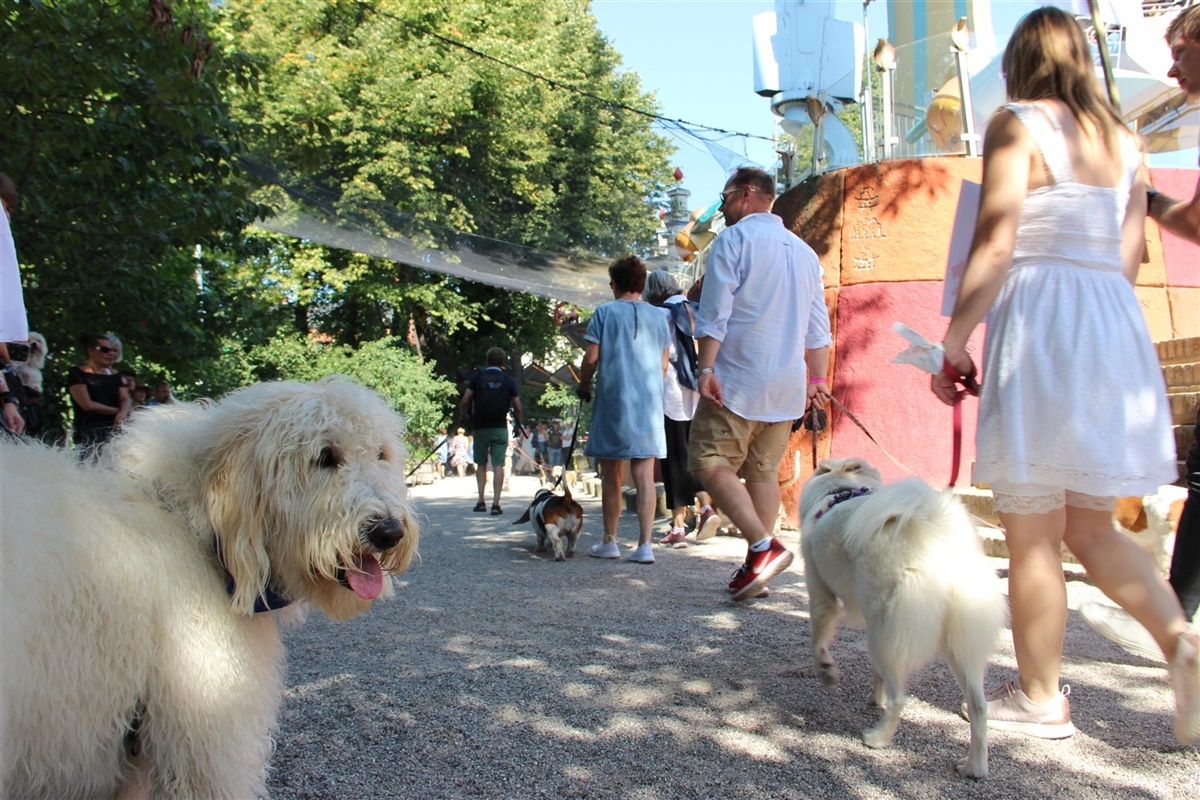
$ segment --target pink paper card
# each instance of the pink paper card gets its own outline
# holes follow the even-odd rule
[[[965,270],[976,225],[981,194],[981,184],[964,180],[962,184],[950,241],[941,312],[942,316],[952,316]]]

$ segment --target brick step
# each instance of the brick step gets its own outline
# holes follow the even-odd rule
[[[1164,365],[1162,369],[1167,388],[1168,394],[1173,394],[1200,391],[1200,362]]]
[[[1193,363],[1200,362],[1200,336],[1187,338],[1168,340],[1156,343],[1156,347],[1160,363],[1165,366],[1169,365]]]
[[[1188,392],[1172,393],[1168,395],[1172,419],[1174,425],[1195,425],[1197,417],[1197,411],[1200,406],[1200,391],[1192,391]]]

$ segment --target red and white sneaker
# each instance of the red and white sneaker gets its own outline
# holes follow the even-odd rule
[[[776,575],[788,567],[793,562],[794,554],[777,540],[773,539],[768,549],[761,552],[748,552],[746,562],[735,572],[729,585],[729,589],[735,601],[758,596],[759,589]]]

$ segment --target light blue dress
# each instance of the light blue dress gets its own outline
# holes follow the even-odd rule
[[[670,345],[670,332],[664,315],[656,308],[644,302],[617,300],[598,306],[584,335],[587,341],[599,344],[600,350],[591,426],[586,447],[586,456],[602,459],[666,458],[666,443],[663,422],[663,353]]]

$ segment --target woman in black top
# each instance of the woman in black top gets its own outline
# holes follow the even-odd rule
[[[119,351],[106,336],[86,334],[80,338],[79,343],[85,362],[69,370],[67,382],[74,412],[73,440],[84,456],[103,446],[111,437],[116,428],[124,421],[131,409],[131,398],[120,377],[112,367],[119,355]]]

